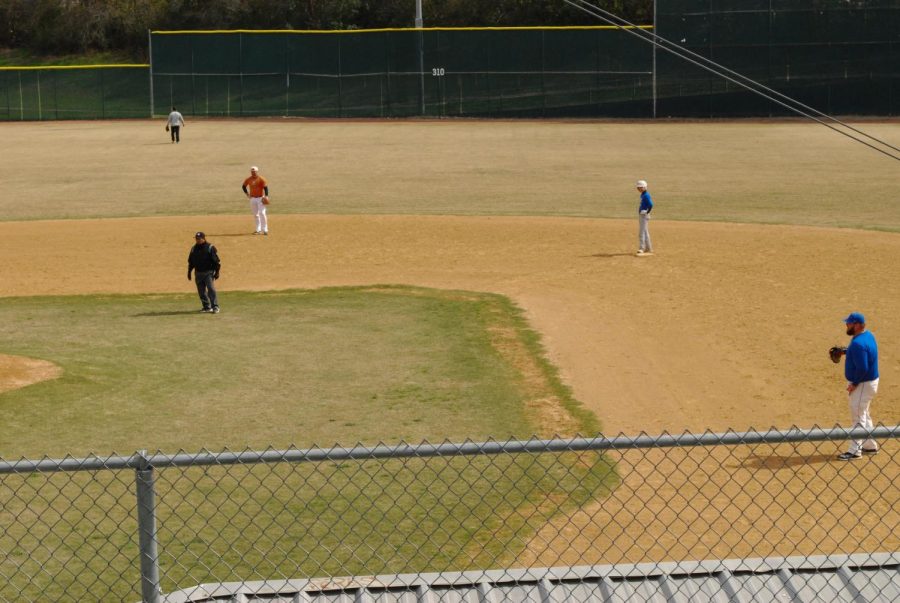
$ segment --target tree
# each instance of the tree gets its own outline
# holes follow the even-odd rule
[[[146,55],[147,29],[364,29],[414,26],[415,0],[0,0],[0,45],[13,48],[24,48],[43,53],[81,53],[97,50],[117,50]],[[559,0],[422,0],[425,27],[534,26],[587,25],[603,24],[600,20]],[[647,24],[652,16],[652,0],[603,0],[599,6],[633,22]]]

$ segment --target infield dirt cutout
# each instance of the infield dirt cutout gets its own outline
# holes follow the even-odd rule
[[[864,311],[880,345],[882,386],[872,407],[875,422],[898,423],[900,323],[896,318],[896,302],[900,297],[900,235],[821,228],[656,221],[651,227],[657,254],[649,258],[635,258],[637,221],[564,218],[280,215],[270,217],[271,237],[253,237],[250,215],[0,223],[0,261],[5,268],[1,296],[101,293],[192,292],[184,274],[193,232],[201,228],[220,251],[223,264],[219,286],[222,311],[228,313],[228,291],[389,284],[491,292],[506,295],[523,308],[531,325],[541,333],[549,356],[580,401],[600,418],[605,435],[713,431],[847,425],[848,413],[841,368],[828,361],[827,348],[846,341],[841,320],[850,310]],[[697,484],[681,473],[664,474],[657,454],[628,453],[622,459],[623,482],[611,499],[560,518],[540,532],[519,562],[530,565],[650,559],[710,554],[698,523],[678,521],[679,504],[669,501],[645,521],[635,514],[649,511],[646,501],[651,491],[675,493],[674,501],[699,496],[712,502],[709,516],[696,520],[708,526],[741,518],[714,479]],[[829,476],[850,481],[841,488],[781,493],[771,504],[797,509],[865,490],[865,477],[895,468],[889,453],[862,460],[864,471],[834,462],[828,445],[810,449],[788,447],[762,459],[739,447],[722,453],[700,453],[697,470],[710,476],[728,474],[728,480],[764,494],[766,483],[786,482],[797,471],[814,473],[827,485]],[[887,500],[868,501],[883,508],[881,525],[866,526],[882,550],[896,550],[900,543],[890,528],[898,513]],[[609,522],[640,526],[647,541],[641,553],[616,550]],[[740,543],[723,543],[731,554],[765,552],[766,528],[749,529]],[[840,522],[836,520],[819,552],[841,549]],[[808,526],[777,526],[783,533],[812,538],[816,531]],[[773,524],[761,507],[759,521]],[[804,459],[799,469],[791,458]]]
[[[19,356],[0,354],[0,393],[24,387],[39,382],[56,378],[62,374],[62,368],[51,362]]]

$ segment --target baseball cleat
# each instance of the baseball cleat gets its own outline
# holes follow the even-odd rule
[[[858,453],[855,454],[850,452],[845,452],[838,455],[837,458],[839,460],[847,461],[859,459],[862,455]]]
[[[216,307],[212,309],[212,313],[218,314],[220,311],[218,307]]]
[[[199,311],[202,313],[209,313],[213,311],[212,309],[208,308],[203,308]]]

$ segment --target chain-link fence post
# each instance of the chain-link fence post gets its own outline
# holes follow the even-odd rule
[[[159,560],[157,546],[157,535],[155,509],[155,492],[154,473],[148,459],[146,449],[138,453],[139,457],[136,472],[136,485],[141,583],[142,603],[159,603],[161,593],[159,573]]]

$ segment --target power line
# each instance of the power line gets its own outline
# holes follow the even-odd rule
[[[656,34],[639,28],[629,21],[584,0],[562,0],[568,4],[663,50],[779,105],[797,114],[817,122],[892,159],[900,161],[900,156],[864,140],[831,124],[836,124],[877,143],[882,146],[900,153],[900,149],[883,140],[868,134],[850,125],[766,86],[761,83],[728,68]]]

